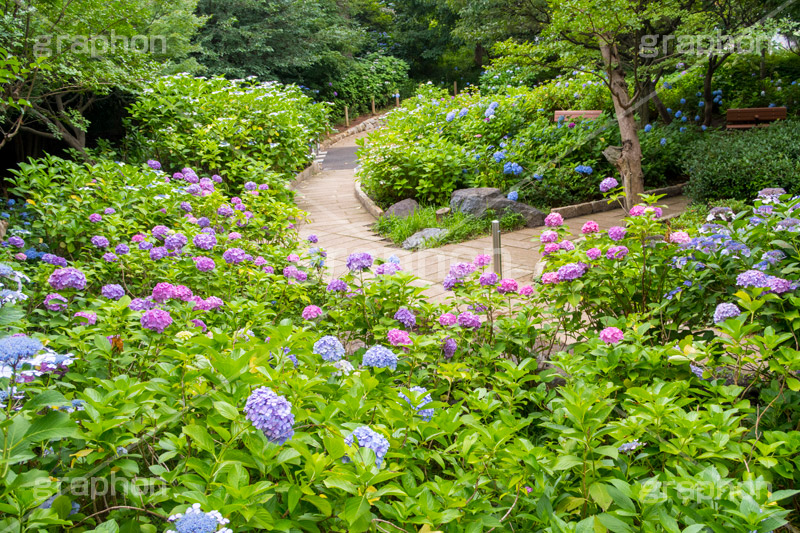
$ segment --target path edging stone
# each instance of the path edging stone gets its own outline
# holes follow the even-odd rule
[[[320,150],[326,150],[333,145],[348,137],[355,135],[364,131],[370,131],[379,128],[382,124],[383,119],[385,115],[379,115],[366,120],[361,123],[322,141],[319,146]]]
[[[380,218],[385,213],[361,188],[361,180],[358,178],[354,178],[354,193],[355,197],[364,208],[368,212],[376,219]]]
[[[595,201],[554,208],[551,209],[551,213],[560,213],[564,219],[575,218],[608,211],[615,209],[620,208],[619,201],[615,202],[610,202],[607,200],[599,200]],[[687,183],[682,183],[676,185],[655,189],[648,190],[643,194],[654,195],[664,195],[667,197],[679,196],[683,194],[683,190]]]
[[[301,184],[322,171],[322,165],[317,161],[313,161],[310,165],[300,172],[296,174],[294,179],[287,184],[287,188],[294,190]]]

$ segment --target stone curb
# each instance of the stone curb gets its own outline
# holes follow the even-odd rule
[[[564,219],[574,218],[612,210],[618,208],[622,207],[618,201],[609,203],[608,200],[600,200],[589,202],[556,208],[552,208],[550,212],[561,214]],[[677,185],[645,191],[645,194],[654,195],[665,195],[668,197],[678,196],[683,194],[683,190],[687,183],[683,183]]]
[[[300,172],[296,174],[294,180],[293,180],[287,184],[287,188],[294,190],[302,183],[317,174],[321,172],[322,168],[321,164],[317,161],[313,161],[310,165]]]
[[[320,143],[320,150],[327,150],[329,147],[346,138],[357,134],[364,131],[369,131],[377,129],[382,125],[382,121],[385,115],[380,115],[366,120],[363,122],[329,138]]]
[[[355,197],[364,208],[368,212],[376,219],[380,218],[385,213],[361,188],[360,183],[360,179],[356,178],[354,181],[354,193]]]

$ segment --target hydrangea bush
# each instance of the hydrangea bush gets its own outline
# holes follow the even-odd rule
[[[542,275],[529,284],[493,274],[489,255],[453,265],[441,281],[448,297],[440,304],[426,300],[417,279],[393,259],[358,252],[345,260],[346,271],[334,279],[325,265],[325,239],[299,240],[296,226],[302,217],[281,184],[172,163],[121,164],[105,161],[79,167],[54,157],[29,163],[16,177],[17,193],[28,197],[31,215],[0,246],[0,281],[3,285],[0,345],[0,437],[4,444],[0,464],[0,525],[10,530],[159,531],[482,531],[773,531],[792,519],[800,447],[800,359],[797,275],[799,269],[797,199],[779,190],[764,190],[749,211],[713,211],[704,226],[675,232],[659,221],[657,198],[648,198],[619,226],[606,233],[589,223],[571,237],[559,216],[550,216],[539,246],[550,247]],[[28,257],[13,236],[42,253]],[[604,193],[614,199],[620,186],[605,181]],[[584,172],[598,191],[604,177]],[[96,235],[109,241],[102,250],[90,243]]]

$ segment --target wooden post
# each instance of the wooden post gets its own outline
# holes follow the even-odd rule
[[[399,93],[396,93],[395,96],[396,103],[396,107],[399,107],[400,105],[400,97]]]
[[[458,92],[457,81],[454,81],[454,96],[457,96]]]
[[[376,114],[375,103],[375,99],[376,98],[372,97],[371,104],[372,114],[374,115]]]
[[[346,105],[344,109],[345,111],[345,119],[346,127],[349,127],[349,110],[347,106]]]

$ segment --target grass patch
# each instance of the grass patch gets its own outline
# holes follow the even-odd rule
[[[707,222],[707,217],[711,209],[718,207],[730,207],[734,213],[738,213],[748,207],[747,203],[741,200],[729,199],[712,200],[707,203],[694,203],[689,205],[683,213],[670,221],[670,226],[673,231],[678,230],[684,230],[699,227]]]
[[[429,240],[426,244],[428,248],[447,244],[461,242],[486,235],[491,233],[491,221],[497,218],[496,214],[488,210],[486,216],[479,218],[456,211],[449,214],[440,221],[436,219],[437,207],[421,207],[407,218],[399,218],[393,215],[389,217],[380,217],[373,227],[375,231],[399,245],[413,234],[426,228],[443,228],[449,230],[448,234],[441,238]],[[525,227],[525,220],[523,216],[511,211],[507,211],[499,218],[502,232],[511,231]]]

